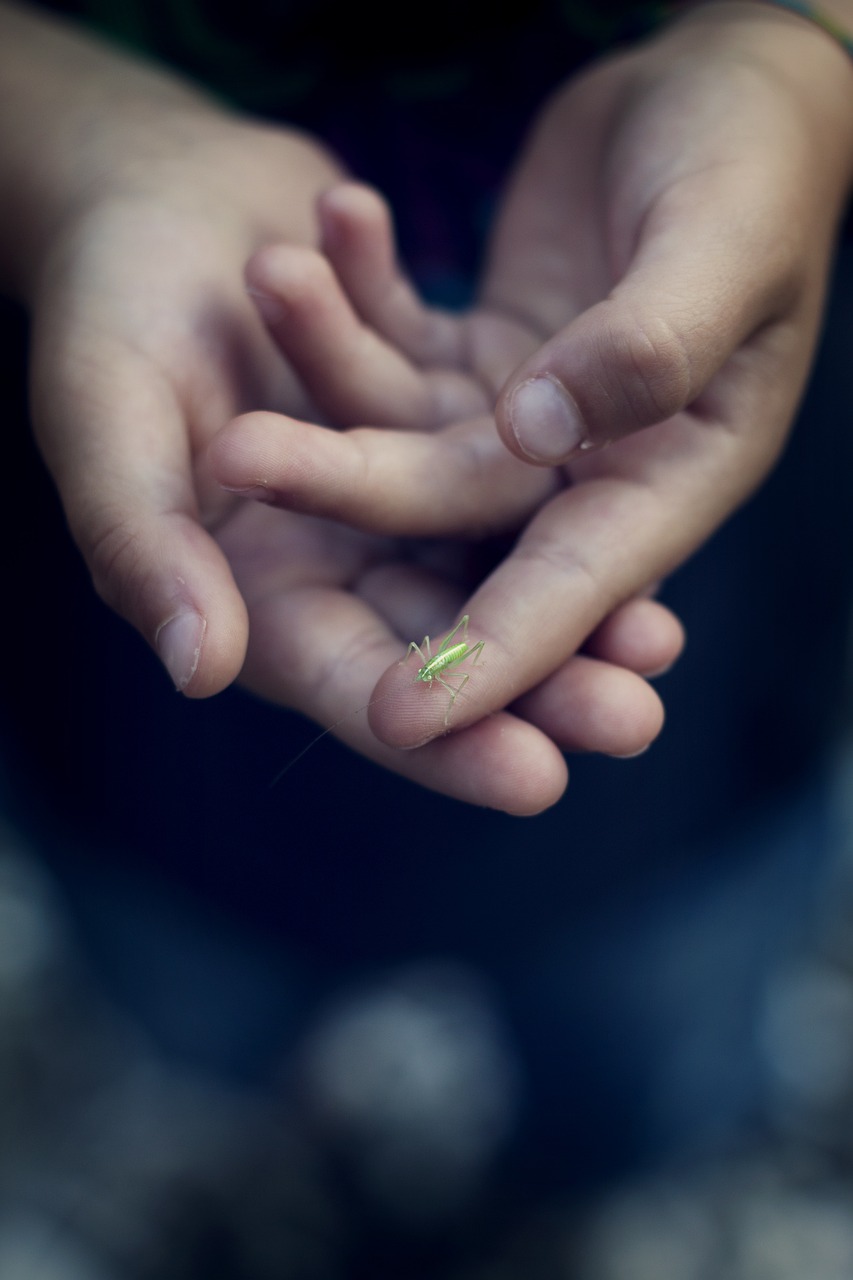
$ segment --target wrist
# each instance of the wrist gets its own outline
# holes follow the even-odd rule
[[[833,177],[842,201],[853,179],[853,60],[842,42],[810,18],[772,0],[698,0],[684,6],[680,15],[657,36],[666,49],[665,58],[671,66],[673,54],[684,63],[693,57],[700,66],[716,59],[733,73],[739,68],[759,73],[768,84],[781,91],[793,110],[800,128],[811,134],[815,157],[822,160],[824,169]],[[848,15],[853,31],[853,0],[833,0],[832,15],[836,22]],[[778,98],[779,126],[784,127],[785,100]]]
[[[97,185],[115,177],[134,150],[154,160],[156,151],[168,143],[168,134],[194,118],[220,110],[213,103],[167,74],[151,69],[56,20],[0,3],[0,185],[5,192],[0,212],[0,285],[19,296],[26,296],[34,267],[57,228]]]
[[[96,207],[115,201],[147,200],[156,208],[170,207],[257,242],[290,233],[297,241],[314,240],[313,201],[322,190],[340,180],[342,170],[323,148],[298,132],[242,119],[192,85],[166,71],[138,61],[64,24],[0,2],[0,186],[5,192],[0,208],[0,287],[27,302],[32,299],[43,266],[54,247]],[[257,243],[241,244],[241,252],[249,254]]]
[[[814,5],[805,0],[688,0],[667,7],[673,20],[697,17],[714,22],[763,22],[767,31],[770,23],[785,28],[792,32],[809,33],[810,38],[821,37],[849,62],[853,64],[853,0],[824,0]]]
[[[853,56],[853,0],[820,0],[815,5],[804,0],[754,0],[755,3],[762,3],[787,13],[816,27],[837,43],[848,55]],[[703,3],[710,3],[714,0],[689,0],[684,4],[676,4],[671,6],[675,11],[694,8]]]

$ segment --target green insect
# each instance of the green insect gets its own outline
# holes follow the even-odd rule
[[[441,684],[450,694],[450,700],[445,716],[444,723],[447,728],[449,715],[455,701],[470,677],[470,673],[452,672],[448,669],[455,667],[473,655],[475,664],[486,643],[481,641],[470,647],[467,642],[469,615],[465,615],[442,643],[436,654],[430,654],[430,636],[424,636],[423,648],[415,642],[411,642],[401,662],[405,662],[413,650],[417,652],[423,664],[417,672],[414,682],[423,682],[431,687],[434,682]],[[393,691],[373,699],[362,707],[349,713],[324,730],[309,742],[276,776],[269,786],[274,787],[320,740],[351,717],[394,695]],[[443,678],[442,673],[458,676],[461,682],[456,689]],[[462,639],[453,645],[452,640],[462,630]]]
[[[474,654],[474,666],[484,648],[485,640],[469,646],[467,639],[468,633],[469,615],[465,615],[444,640],[435,655],[431,653],[429,636],[424,636],[423,645],[427,653],[414,641],[410,643],[406,655],[406,660],[413,651],[417,652],[423,664],[416,674],[415,681],[425,683],[431,687],[435,681],[451,694],[444,721],[447,728],[450,712],[455,702],[470,678],[470,672],[450,671]],[[442,673],[457,676],[461,682],[457,688],[449,684]],[[462,638],[454,644],[453,639],[461,630]]]

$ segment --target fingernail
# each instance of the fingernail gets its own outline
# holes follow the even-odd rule
[[[548,376],[540,376],[522,383],[512,395],[509,406],[509,422],[519,447],[531,460],[554,464],[566,461],[571,455],[589,445],[587,430],[575,403],[563,386]]]
[[[637,750],[627,753],[610,753],[610,758],[618,760],[630,760],[635,759],[644,754],[649,750],[651,743],[648,743]]]
[[[248,287],[247,291],[265,322],[272,327],[281,321],[285,315],[287,310],[286,305],[277,297],[252,287]]]
[[[198,667],[207,620],[195,612],[185,612],[168,619],[158,628],[155,638],[156,647],[160,658],[170,675],[178,691],[183,691],[192,679]]]
[[[220,486],[223,491],[238,497],[255,501],[268,505],[276,505],[277,500],[275,492],[265,485],[259,483],[250,486],[240,487],[221,484]]]

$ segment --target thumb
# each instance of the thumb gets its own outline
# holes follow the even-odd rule
[[[772,235],[759,239],[739,220],[731,219],[732,232],[721,231],[727,220],[718,200],[711,212],[684,208],[679,219],[670,210],[659,210],[622,279],[609,296],[578,315],[514,372],[501,392],[496,408],[498,427],[509,450],[530,462],[555,465],[671,417],[695,401],[730,357],[758,328],[791,308],[796,282],[783,250],[775,248]]]
[[[70,529],[89,567],[96,590],[105,602],[140,631],[157,653],[177,689],[195,698],[217,693],[235,679],[244,661],[248,632],[246,609],[221,549],[198,521],[186,424],[168,381],[146,361],[126,352],[100,350],[98,360],[81,365],[51,343],[39,342],[37,333],[33,359],[33,413],[39,445],[60,492]]]
[[[219,692],[235,679],[243,666],[248,634],[247,612],[223,553],[190,511],[165,509],[158,503],[156,492],[136,495],[137,500],[94,507],[84,499],[68,507],[69,523],[91,572],[94,586],[106,603],[138,629],[156,652],[177,690],[192,697],[205,697]]]

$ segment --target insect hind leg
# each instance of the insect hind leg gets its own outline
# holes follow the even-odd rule
[[[465,656],[470,657],[475,654],[472,664],[475,666],[484,648],[485,641],[480,641],[471,647],[467,655]]]
[[[443,640],[438,652],[440,654],[450,647],[454,639],[461,630],[462,632],[461,640],[467,643],[469,615],[465,614],[460,620],[451,632]]]
[[[426,654],[424,653],[423,648],[414,641],[410,642],[403,660],[404,663],[413,651],[417,653],[423,665],[425,665],[431,659],[430,640],[429,636],[424,636],[423,645],[426,650]]]
[[[448,727],[450,713],[457,698],[464,688],[470,678],[469,673],[453,673],[458,676],[460,683],[457,687],[452,686],[443,678],[439,674],[432,677],[450,693],[450,700],[444,718],[444,727]]]

